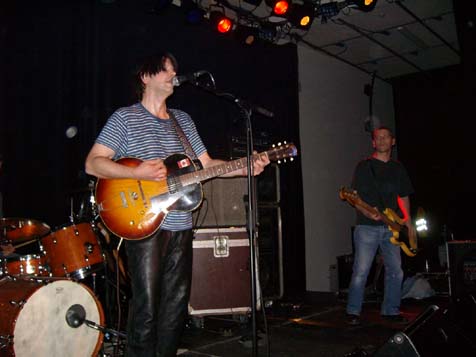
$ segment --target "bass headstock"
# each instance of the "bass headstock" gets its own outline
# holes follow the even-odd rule
[[[339,191],[339,195],[340,199],[348,201],[351,205],[355,205],[361,202],[362,201],[356,190],[344,187],[340,187],[342,188]]]

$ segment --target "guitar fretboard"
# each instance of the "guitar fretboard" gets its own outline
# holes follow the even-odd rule
[[[235,171],[239,170],[247,166],[247,159],[248,158],[244,157],[207,168],[193,172],[182,175],[179,178],[183,186],[189,185],[197,183],[219,176]],[[256,160],[260,157],[267,157],[269,152],[263,152],[263,153],[252,155],[252,160]]]

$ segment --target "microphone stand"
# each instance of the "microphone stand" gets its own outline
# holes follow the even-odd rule
[[[126,338],[127,338],[127,335],[123,332],[117,331],[95,323],[95,322],[85,319],[84,322],[87,326],[91,328],[99,331],[103,333],[106,337],[109,335],[113,335],[117,337]]]
[[[251,280],[252,333],[252,356],[257,356],[258,349],[257,336],[256,306],[257,296],[256,255],[256,238],[257,216],[257,204],[255,186],[256,182],[253,178],[253,161],[252,157],[253,151],[253,140],[251,118],[252,111],[245,106],[241,100],[235,98],[235,103],[239,108],[244,120],[246,124],[246,135],[247,175],[248,205],[248,228],[249,240]]]
[[[253,138],[252,131],[251,116],[254,110],[259,111],[260,107],[254,107],[230,93],[216,91],[214,77],[207,71],[202,71],[202,74],[207,74],[211,81],[212,85],[201,85],[196,77],[190,83],[216,96],[225,98],[235,103],[238,107],[241,115],[246,125],[246,133],[247,177],[248,203],[248,227],[250,259],[251,301],[252,337],[252,356],[256,357],[258,352],[257,323],[257,305],[256,307],[257,295],[256,243],[257,211],[257,201],[255,193],[255,181],[253,178]]]

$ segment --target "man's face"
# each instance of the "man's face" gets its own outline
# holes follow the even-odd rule
[[[389,131],[385,129],[375,130],[374,135],[373,142],[373,146],[377,152],[387,152],[391,150],[393,145],[395,144],[395,139],[394,139]]]
[[[149,88],[155,92],[159,91],[164,94],[169,95],[173,93],[173,88],[172,79],[176,74],[175,70],[171,61],[167,58],[164,64],[164,70],[159,72],[154,75],[148,76],[150,75],[145,75],[142,79],[147,88]]]

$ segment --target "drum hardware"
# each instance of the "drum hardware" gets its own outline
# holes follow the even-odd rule
[[[26,300],[22,300],[18,302],[13,300],[10,300],[9,302],[12,306],[16,306],[20,308],[26,303]]]
[[[75,190],[71,191],[70,202],[70,213],[69,217],[70,223],[79,222],[85,222],[92,221],[98,216],[95,199],[94,193],[95,183],[93,180],[90,180],[87,187],[80,188]]]
[[[40,221],[31,219],[23,218],[0,218],[0,239],[8,243],[17,244],[25,242],[34,240],[36,238],[42,237],[50,232],[50,228],[47,224]]]
[[[0,335],[0,351],[7,348],[7,347],[13,343],[13,336],[8,336]]]
[[[86,312],[83,306],[79,304],[72,305],[67,311],[65,317],[68,325],[73,328],[77,328],[83,324],[83,322],[87,326],[91,328],[101,332],[105,334],[111,334],[117,337],[127,338],[127,335],[123,332],[117,331],[100,325],[92,321],[86,319]]]

